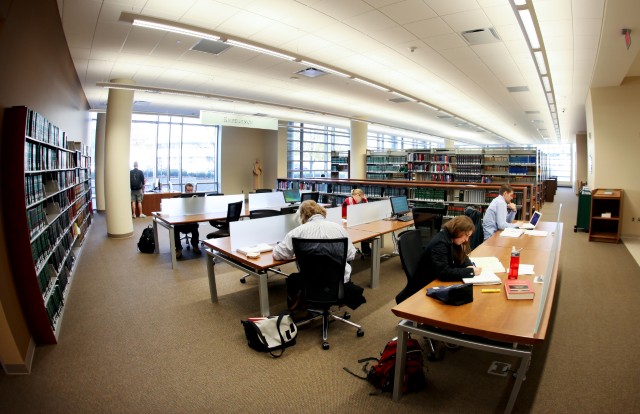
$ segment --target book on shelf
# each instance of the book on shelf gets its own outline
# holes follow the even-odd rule
[[[533,289],[530,281],[522,279],[507,279],[505,282],[505,291],[508,299],[513,300],[522,300],[533,299],[535,295],[535,291]]]

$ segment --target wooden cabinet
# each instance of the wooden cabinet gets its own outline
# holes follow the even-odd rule
[[[67,140],[66,134],[38,113],[25,107],[7,108],[4,115],[2,159],[3,192],[6,196],[2,199],[4,227],[10,266],[21,305],[31,333],[38,344],[52,344],[57,342],[57,335],[74,269],[78,249],[91,223],[90,159],[86,153],[76,150],[75,143]]]
[[[589,231],[589,241],[596,241],[617,243],[620,238],[621,229],[623,189],[597,189],[592,192],[591,201],[591,215]]]

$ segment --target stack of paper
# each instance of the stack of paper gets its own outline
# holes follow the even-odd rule
[[[516,238],[521,236],[524,232],[524,230],[510,227],[503,230],[500,234],[501,237],[512,237]]]
[[[547,231],[535,230],[529,230],[525,231],[525,233],[526,235],[539,237],[545,237],[549,234],[548,233]]]
[[[476,285],[498,285],[502,283],[500,278],[492,272],[483,270],[481,274],[477,276],[470,278],[464,278],[462,279],[464,283],[470,283]]]
[[[244,246],[237,249],[237,252],[242,254],[255,253],[261,253],[273,250],[273,246],[266,243],[261,243],[251,246]]]

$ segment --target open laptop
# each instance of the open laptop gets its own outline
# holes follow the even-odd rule
[[[528,230],[534,230],[540,220],[542,214],[538,211],[534,211],[533,215],[528,223],[524,223],[519,225],[518,228]]]

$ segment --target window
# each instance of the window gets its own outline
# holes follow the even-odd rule
[[[381,151],[389,149],[393,150],[412,149],[426,149],[438,146],[431,142],[417,139],[398,136],[375,132],[368,132],[367,149],[374,151]]]
[[[331,177],[331,151],[348,151],[350,147],[349,129],[298,123],[289,123],[288,134],[287,178],[319,178],[322,176]]]
[[[571,186],[573,183],[573,149],[571,144],[561,144],[557,145],[542,145],[538,147],[545,153],[547,165],[548,177],[557,177],[558,183],[560,185],[567,185]]]

